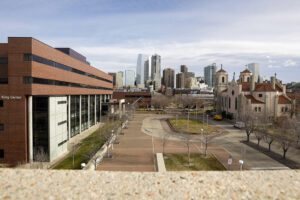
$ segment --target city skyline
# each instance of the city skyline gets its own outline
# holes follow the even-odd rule
[[[300,71],[300,46],[297,38],[300,31],[298,24],[300,17],[298,10],[300,2],[292,1],[260,1],[256,0],[247,3],[234,0],[224,2],[218,1],[211,2],[197,1],[182,2],[177,0],[169,1],[145,1],[139,2],[131,0],[125,2],[119,1],[76,1],[45,2],[41,4],[33,0],[20,1],[3,1],[0,10],[1,22],[7,26],[0,36],[0,42],[6,42],[6,36],[30,36],[46,42],[52,46],[70,46],[87,57],[92,64],[106,71],[119,71],[124,67],[134,70],[136,62],[136,55],[142,52],[148,55],[158,54],[162,56],[162,69],[171,67],[177,70],[181,64],[185,64],[197,74],[202,74],[203,68],[215,62],[221,64],[228,69],[229,74],[240,71],[249,63],[259,63],[261,67],[261,73],[267,77],[271,76],[276,72],[284,82],[298,81],[297,75]],[[18,15],[13,14],[9,10],[14,10]]]

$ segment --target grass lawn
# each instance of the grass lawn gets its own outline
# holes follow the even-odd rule
[[[220,128],[209,125],[207,126],[206,122],[204,125],[201,121],[191,120],[189,120],[189,129],[187,125],[188,120],[186,119],[178,119],[176,124],[176,119],[174,118],[171,119],[169,119],[169,121],[170,123],[177,132],[184,132],[194,134],[201,134],[201,129],[204,129],[204,133],[208,133],[217,132],[221,129]]]
[[[105,135],[110,134],[112,129],[117,127],[121,125],[121,121],[116,121],[114,122],[107,123],[102,126],[102,127],[95,131],[89,136],[81,141],[81,143],[79,147],[75,153],[74,166],[73,165],[73,159],[72,152],[69,153],[64,159],[54,166],[54,169],[81,169],[81,163],[87,163],[89,158],[85,155],[91,154],[91,152],[95,152],[101,148],[106,141],[106,139]]]
[[[164,157],[165,164],[167,171],[222,171],[226,170],[224,167],[215,157],[211,155],[207,155],[207,157],[204,157],[204,155],[193,153],[192,152],[190,156],[191,158],[191,166],[188,166],[188,158],[187,154],[165,154]]]

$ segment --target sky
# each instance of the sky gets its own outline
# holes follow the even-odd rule
[[[260,64],[261,76],[268,78],[277,72],[277,77],[285,82],[300,81],[300,0],[294,0],[195,0],[50,0],[0,0],[0,42],[7,42],[7,36],[27,36],[35,38],[54,47],[70,47],[87,57],[93,66],[107,72],[122,71],[136,68],[137,58],[138,53],[150,55],[157,53],[162,56],[162,68],[170,67],[179,72],[180,65],[184,64],[199,76],[203,75],[203,67],[213,63],[222,64],[224,69],[229,72],[231,78],[234,71],[238,74],[244,69],[246,64],[255,62]]]

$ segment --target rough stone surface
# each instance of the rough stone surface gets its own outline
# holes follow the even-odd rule
[[[127,172],[83,171],[47,170],[0,169],[0,199],[240,199],[300,199],[300,171],[260,171],[202,172],[168,172],[164,173],[146,172]]]

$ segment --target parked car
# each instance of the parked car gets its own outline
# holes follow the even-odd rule
[[[214,115],[213,119],[216,120],[221,121],[223,119],[222,116],[222,115],[217,114],[215,115]]]
[[[242,129],[243,128],[245,128],[245,123],[243,122],[236,122],[234,125],[234,127]]]

